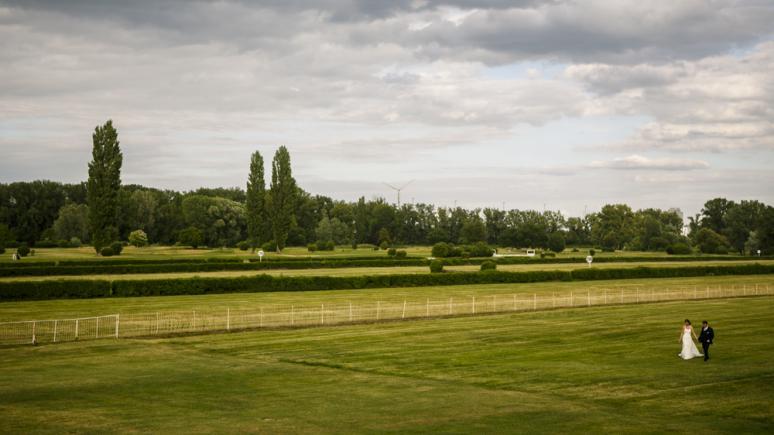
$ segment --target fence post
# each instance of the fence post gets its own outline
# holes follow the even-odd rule
[[[574,307],[574,295],[572,291],[571,292],[570,296],[571,302],[571,307]]]
[[[624,302],[624,291],[622,287],[620,290],[621,302],[622,305]]]
[[[230,331],[230,307],[227,307],[227,331]]]
[[[697,299],[698,298],[697,293],[697,287],[698,286],[694,285],[694,299]]]
[[[513,294],[513,311],[516,311],[517,309],[517,299],[516,294]]]
[[[378,321],[380,318],[380,301],[377,301],[376,319]]]
[[[604,293],[604,304],[607,305],[608,303],[608,301],[607,292],[605,288]]]
[[[427,298],[426,303],[426,317],[429,317],[429,298]]]
[[[639,288],[636,288],[636,303],[639,303],[640,300],[639,295]]]
[[[262,305],[259,309],[259,328],[262,328],[263,326],[263,309]]]
[[[706,297],[709,298],[709,286],[706,286]]]
[[[472,296],[472,314],[475,314],[475,296]]]
[[[78,339],[79,325],[79,319],[76,319],[75,328],[75,337],[76,341]]]
[[[533,293],[533,311],[536,310],[537,306],[537,302],[536,293]]]
[[[53,342],[56,342],[57,336],[57,334],[58,320],[55,320],[54,323],[53,340]]]
[[[294,324],[294,305],[291,305],[291,326],[295,325]]]
[[[31,344],[36,344],[36,325],[37,321],[33,321],[32,333],[32,337]]]
[[[552,308],[555,308],[556,305],[555,300],[555,292],[552,292]]]
[[[97,317],[96,320],[95,337],[95,338],[99,338],[99,323],[100,317]]]
[[[496,295],[493,295],[493,312],[496,312],[497,311],[496,300]]]
[[[453,313],[453,298],[450,297],[449,304],[449,315],[452,315]]]
[[[405,319],[406,307],[406,302],[405,298],[403,304],[402,317],[400,318]]]
[[[353,316],[352,305],[351,301],[349,301],[349,321],[352,322],[353,320]]]
[[[590,290],[587,290],[587,306],[588,306],[592,305],[590,303]]]
[[[116,314],[115,319],[115,336],[116,340],[118,337],[119,339],[120,316],[119,318],[120,314]]]
[[[321,303],[321,325],[324,325],[324,305],[325,304]]]

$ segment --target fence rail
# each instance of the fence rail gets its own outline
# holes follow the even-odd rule
[[[770,284],[741,285],[704,287],[688,286],[665,288],[619,288],[527,294],[522,292],[513,294],[502,293],[461,297],[388,300],[376,300],[372,302],[323,302],[315,304],[209,308],[205,310],[175,311],[144,313],[123,313],[84,318],[22,321],[0,323],[0,345],[51,343],[67,341],[133,337],[147,337],[177,334],[189,334],[267,328],[293,328],[410,319],[545,310],[560,308],[646,303],[668,301],[773,295]]]

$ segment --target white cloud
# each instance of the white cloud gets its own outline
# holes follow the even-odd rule
[[[626,157],[618,158],[606,161],[593,161],[587,167],[601,169],[630,170],[655,170],[678,171],[705,169],[709,168],[709,164],[706,161],[696,160],[665,158],[657,158],[653,159],[638,155],[631,155]]]

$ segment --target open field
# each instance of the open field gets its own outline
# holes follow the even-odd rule
[[[692,432],[701,433],[770,433],[774,424],[774,365],[774,337],[763,332],[771,328],[774,299],[769,297],[596,308],[312,329],[251,332],[153,340],[113,340],[6,349],[0,352],[0,418],[5,433],[77,432],[172,432],[353,433],[391,431],[405,433],[449,432],[636,433]],[[707,317],[718,332],[711,362],[678,360],[678,330],[684,317],[697,321]]]
[[[285,276],[354,276],[377,275],[406,274],[430,274],[428,266],[402,266],[400,267],[360,267],[338,268],[304,269],[276,269],[199,272],[148,273],[130,274],[70,275],[27,276],[9,277],[0,277],[0,282],[64,280],[80,280],[84,279],[115,280],[161,279],[203,277],[243,277],[260,275]],[[592,268],[607,269],[616,269],[642,267],[680,267],[703,266],[721,266],[751,264],[774,264],[774,260],[759,260],[751,259],[731,262],[723,261],[649,262],[603,263],[594,264]],[[524,271],[561,270],[565,271],[570,270],[587,269],[587,265],[579,263],[546,263],[542,264],[510,264],[498,265],[498,270],[515,272]],[[461,265],[459,266],[445,266],[445,271],[472,272],[480,270],[480,265]]]
[[[23,262],[75,260],[91,260],[108,262],[117,259],[167,260],[172,259],[188,259],[247,258],[256,257],[256,254],[234,248],[212,249],[192,249],[183,247],[167,246],[156,246],[141,248],[126,246],[120,256],[106,258],[97,256],[92,247],[85,246],[80,248],[35,248],[36,252],[34,256],[25,258]],[[324,251],[308,252],[307,248],[297,247],[287,247],[281,255],[273,252],[267,252],[265,258],[294,258],[303,257],[308,258],[363,257],[387,257],[384,250],[375,251],[365,247],[355,250],[345,247],[337,247],[335,251]],[[597,251],[595,256],[599,258],[620,256],[649,258],[668,256],[662,252],[619,251],[613,253]],[[431,255],[431,246],[409,246],[399,248],[407,251],[408,256],[427,257]],[[574,257],[585,257],[588,253],[588,249],[584,248],[575,253],[569,249],[557,254],[557,258]],[[517,250],[499,249],[502,254],[522,254],[525,250]],[[5,263],[12,261],[9,255],[1,255],[0,262]],[[712,255],[707,255],[708,259],[712,259]]]
[[[173,296],[149,296],[120,298],[68,299],[8,302],[0,303],[0,322],[39,319],[60,319],[112,314],[129,314],[180,311],[195,311],[205,312],[211,310],[223,311],[228,307],[235,309],[244,309],[273,306],[304,305],[317,306],[321,303],[336,304],[351,303],[358,304],[372,304],[378,301],[397,303],[407,299],[444,299],[453,298],[464,300],[474,297],[500,295],[504,298],[514,295],[548,295],[553,293],[582,292],[604,290],[612,291],[642,289],[695,288],[739,286],[769,285],[774,287],[774,275],[756,275],[752,276],[725,276],[686,278],[639,279],[565,282],[548,282],[517,284],[499,284],[389,288],[295,292],[271,292]]]

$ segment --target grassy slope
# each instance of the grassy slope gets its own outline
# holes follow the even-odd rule
[[[751,288],[758,284],[774,287],[774,275],[743,276],[618,280],[579,282],[551,282],[520,284],[501,284],[348,290],[297,292],[242,293],[228,294],[149,297],[87,299],[73,299],[9,302],[0,303],[0,321],[86,317],[95,315],[181,311],[214,312],[223,313],[227,308],[236,309],[244,308],[255,310],[259,307],[269,307],[273,305],[317,308],[321,304],[376,304],[376,300],[385,303],[400,304],[405,299],[416,302],[430,301],[447,301],[452,297],[458,304],[469,300],[475,295],[478,304],[489,303],[492,295],[503,295],[499,299],[501,304],[513,295],[552,294],[567,296],[571,292],[582,295],[589,291],[608,290],[611,294],[617,294],[619,289],[634,290],[693,288],[704,289],[708,286],[739,287],[746,285]]]
[[[210,277],[228,277],[251,276],[264,274],[278,276],[352,276],[375,275],[404,274],[429,274],[429,267],[401,266],[403,267],[362,267],[340,268],[302,269],[286,269],[251,271],[184,272],[176,273],[95,275],[0,277],[0,282],[63,280],[79,280],[86,279],[109,280],[166,279],[173,278]],[[599,263],[592,266],[595,268],[630,268],[647,266],[654,267],[724,266],[750,264],[774,264],[774,260],[757,260],[752,259],[730,262],[726,261],[700,261],[668,263],[664,262],[653,262]],[[504,271],[568,270],[584,269],[589,266],[583,264],[530,264],[526,265],[499,265],[497,270]],[[480,266],[472,265],[464,266],[445,266],[446,271],[464,271],[471,272],[480,270]]]
[[[285,433],[439,432],[621,432],[770,433],[774,423],[774,364],[774,336],[765,333],[771,326],[774,297],[599,308],[315,329],[240,333],[160,340],[108,341],[16,348],[0,352],[0,417],[5,433],[85,431],[223,432],[247,431]],[[678,329],[684,317],[712,320],[718,336],[711,363],[678,360]]]

